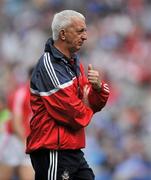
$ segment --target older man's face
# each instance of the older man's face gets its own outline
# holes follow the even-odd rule
[[[72,24],[65,29],[65,39],[67,46],[67,47],[71,53],[77,52],[79,49],[80,51],[80,49],[83,44],[86,39],[87,41],[87,34],[86,25],[84,20],[78,18],[74,18]]]

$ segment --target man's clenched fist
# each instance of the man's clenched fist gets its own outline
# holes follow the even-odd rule
[[[95,71],[90,63],[88,66],[88,79],[90,83],[91,83],[93,88],[99,92],[100,92],[101,88],[101,83],[99,77],[99,73],[96,69]]]

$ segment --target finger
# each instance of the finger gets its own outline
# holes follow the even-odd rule
[[[89,64],[88,66],[88,70],[93,70],[92,64]]]
[[[89,91],[90,87],[89,89],[88,85],[85,85],[84,89],[84,93],[87,95]]]
[[[99,77],[99,73],[96,71],[92,70],[90,71],[89,69],[88,76],[97,77],[98,78]]]
[[[94,80],[90,80],[88,81],[92,84],[98,84],[98,81]]]
[[[92,74],[88,73],[88,80],[98,80],[99,78],[99,74]]]
[[[84,92],[86,92],[86,90],[88,86],[89,85],[85,85],[84,88]]]

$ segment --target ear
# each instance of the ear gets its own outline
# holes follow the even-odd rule
[[[60,36],[61,40],[65,41],[63,40],[67,39],[65,37],[65,30],[63,28],[60,32]]]

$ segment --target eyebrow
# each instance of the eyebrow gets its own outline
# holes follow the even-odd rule
[[[79,29],[81,28],[77,29],[77,32],[81,32],[88,31],[86,30],[88,29],[84,28]]]

